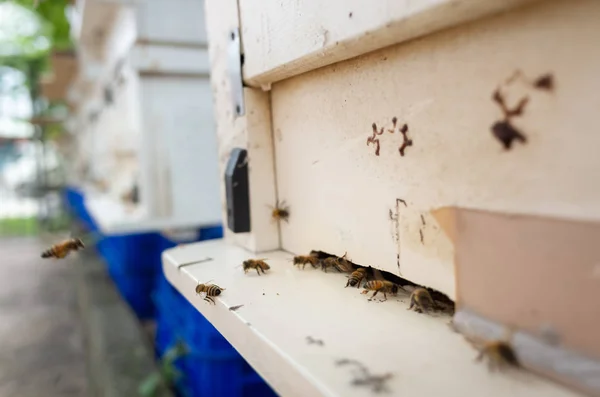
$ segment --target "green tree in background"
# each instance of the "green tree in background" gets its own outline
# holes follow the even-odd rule
[[[71,4],[66,0],[0,0],[0,64],[18,69],[25,73],[28,84],[36,83],[42,72],[49,70],[49,59],[52,50],[67,50],[73,47],[70,35],[70,26],[67,16],[67,11]]]

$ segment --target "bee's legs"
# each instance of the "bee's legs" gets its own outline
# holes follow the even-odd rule
[[[369,297],[369,301],[371,301],[375,296],[378,292],[378,290],[375,290],[375,291],[371,297],[370,299]]]
[[[306,263],[303,263],[302,268],[304,271],[306,264]]]
[[[475,358],[474,361],[480,362],[483,359],[484,355],[484,350],[480,350],[478,354]]]
[[[385,291],[383,292],[384,296],[384,300],[387,300],[387,296]]]
[[[429,307],[430,307],[434,309],[436,308],[436,304],[434,300],[432,299],[434,298],[429,299],[429,298],[427,299]]]
[[[258,275],[260,276],[260,274],[261,276],[260,271],[258,266],[256,269]]]
[[[350,284],[350,280],[348,280],[346,285],[345,288],[349,286]]]
[[[410,301],[409,309],[408,307],[407,310],[412,310],[415,305],[414,296],[411,296]]]

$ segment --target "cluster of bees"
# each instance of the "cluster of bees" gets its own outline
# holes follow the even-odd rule
[[[329,256],[322,259],[323,254],[317,251],[312,251],[307,255],[298,255],[293,257],[293,265],[305,269],[307,264],[316,269],[320,269],[324,272],[331,270],[336,270],[341,273],[349,273],[345,287],[363,288],[362,294],[366,294],[370,291],[374,291],[369,300],[370,301],[379,293],[384,294],[384,301],[387,300],[387,294],[395,295],[401,290],[407,291],[407,286],[403,286],[385,279],[379,271],[373,268],[359,267],[354,269],[355,265],[348,260],[345,253],[342,257]],[[483,343],[477,343],[472,340],[470,342],[479,350],[479,354],[476,358],[477,362],[487,357],[490,370],[497,369],[507,366],[519,366],[517,358],[510,344],[502,339]],[[434,300],[431,293],[424,287],[415,287],[410,294],[410,303],[407,309],[422,313],[428,313],[433,310],[442,309],[443,303]],[[220,295],[225,289],[214,284],[197,284],[195,291],[202,296],[205,301],[214,304],[214,298]],[[245,260],[241,265],[244,273],[255,270],[259,276],[270,270],[270,265],[266,263],[265,258]],[[373,274],[372,278],[368,274]]]
[[[366,294],[370,291],[374,291],[369,300],[373,299],[381,291],[386,301],[388,293],[394,295],[401,289],[405,288],[393,282],[383,278],[380,271],[370,268],[373,272],[376,279],[367,281],[369,270],[364,267],[354,268],[352,263],[347,259],[345,254],[341,257],[329,257],[322,259],[318,251],[311,251],[309,255],[300,255],[294,256],[293,261],[294,266],[302,266],[303,271],[307,264],[316,269],[320,267],[325,273],[329,269],[335,269],[341,273],[346,272],[350,273],[345,288],[349,286],[359,288],[364,281],[362,294]],[[490,370],[506,367],[519,367],[520,365],[516,355],[509,341],[511,336],[506,334],[503,339],[484,342],[470,340],[471,344],[480,351],[475,360],[481,361],[484,357],[488,357],[488,366]],[[427,313],[432,309],[438,308],[436,302],[432,297],[428,290],[422,287],[417,287],[410,293],[410,303],[407,310],[413,310],[419,313]],[[277,202],[274,207],[270,205],[272,220],[281,220],[287,222],[290,215],[290,208]],[[261,269],[263,273],[271,267],[262,259],[250,259],[243,263],[245,273],[251,268]],[[553,86],[552,75],[544,75],[533,84],[538,88],[551,90]],[[394,117],[394,128],[397,121]],[[455,329],[451,323],[451,327]]]
[[[370,268],[376,279],[368,280],[369,269],[361,266],[355,270],[352,263],[346,258],[346,254],[341,257],[328,257],[324,259],[320,259],[320,254],[314,250],[308,255],[301,255],[293,257],[293,264],[296,266],[302,266],[303,270],[308,263],[314,268],[321,268],[325,273],[329,269],[334,269],[341,273],[345,272],[350,273],[345,288],[349,286],[359,288],[364,287],[362,294],[366,294],[370,291],[374,291],[369,300],[372,300],[380,291],[384,296],[384,300],[387,300],[387,294],[396,295],[400,289],[405,288],[391,281],[385,280],[378,270]],[[414,310],[420,313],[426,313],[436,308],[436,304],[428,290],[419,286],[413,290],[410,295],[410,304],[408,310]]]

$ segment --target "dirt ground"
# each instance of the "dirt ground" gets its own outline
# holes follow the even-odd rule
[[[46,246],[36,238],[0,238],[0,397],[90,397],[82,332],[77,306],[75,277],[69,267],[75,264],[68,258],[61,261],[40,259],[40,253]]]

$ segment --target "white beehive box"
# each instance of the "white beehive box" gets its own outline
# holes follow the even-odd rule
[[[93,87],[83,101],[82,134],[90,136],[83,141],[93,144],[88,150],[92,174],[104,190],[101,194],[90,195],[87,199],[88,206],[104,231],[115,232],[180,227],[194,227],[219,223],[218,170],[214,118],[209,82],[209,71],[203,5],[201,1],[180,0],[173,2],[151,1],[129,2],[107,2],[88,0],[83,5],[79,35],[82,62],[86,65]],[[140,203],[136,206],[124,199],[136,183],[139,189]],[[107,88],[112,96],[110,103],[104,98]],[[96,118],[90,122],[89,114],[97,114]],[[102,16],[110,19],[97,19]]]
[[[340,256],[346,253],[356,264],[372,266],[444,293],[457,303],[456,322],[462,333],[488,339],[501,334],[504,325],[516,328],[512,342],[524,366],[594,395],[600,394],[600,351],[596,336],[600,330],[600,309],[592,304],[600,298],[598,285],[600,197],[595,109],[600,105],[596,72],[600,66],[600,4],[593,1],[379,1],[264,1],[260,5],[242,0],[207,2],[208,32],[222,174],[233,148],[247,149],[251,229],[245,233],[228,232],[222,242],[201,243],[168,251],[164,256],[164,273],[282,395],[364,395],[368,390],[350,387],[332,363],[335,357],[357,357],[380,372],[394,371],[393,388],[396,394],[505,395],[571,394],[542,382],[526,386],[508,378],[493,378],[466,357],[472,353],[462,339],[445,328],[449,318],[425,319],[404,310],[408,302],[389,302],[374,309],[355,291],[343,290],[343,278],[291,268],[291,255],[317,250]],[[236,117],[237,67],[230,35],[239,29],[243,51],[243,115]],[[245,275],[236,265],[251,257],[269,257],[272,271],[265,277]],[[194,284],[211,281],[227,289],[212,308],[194,294]],[[272,223],[270,207],[284,199],[290,207],[289,222]],[[306,336],[323,337],[330,348],[306,352]],[[498,95],[515,114],[503,114]],[[507,133],[522,134],[524,139],[507,142]],[[559,342],[545,343],[547,333],[558,335]],[[229,306],[245,305],[234,313]],[[411,357],[407,364],[398,357]]]

